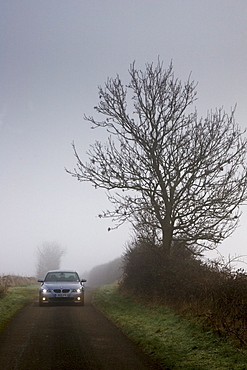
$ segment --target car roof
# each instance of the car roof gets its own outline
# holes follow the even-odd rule
[[[62,273],[64,272],[69,273],[73,273],[71,272],[76,273],[78,272],[74,270],[50,270],[46,272],[49,273]]]

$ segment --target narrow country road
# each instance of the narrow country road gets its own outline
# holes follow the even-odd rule
[[[84,307],[62,306],[38,307],[38,300],[31,303],[20,311],[0,336],[0,370],[32,370],[36,369],[43,370],[78,370],[82,369],[109,370],[130,370],[161,369],[144,354],[111,323],[91,305],[91,295],[90,290],[86,290]]]

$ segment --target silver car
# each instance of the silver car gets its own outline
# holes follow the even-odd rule
[[[71,271],[51,270],[53,271],[48,271],[44,279],[37,279],[41,284],[39,291],[39,305],[42,306],[57,302],[58,303],[72,303],[76,305],[84,306],[84,288],[83,283],[87,281],[84,279],[80,280],[78,273],[75,271]]]

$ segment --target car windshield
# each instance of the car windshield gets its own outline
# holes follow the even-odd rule
[[[57,282],[55,281],[61,282],[59,281],[68,282],[72,282],[79,281],[79,278],[77,273],[75,272],[50,272],[46,274],[45,282]]]

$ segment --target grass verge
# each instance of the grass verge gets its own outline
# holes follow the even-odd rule
[[[224,370],[228,369],[241,370],[247,369],[247,351],[237,349],[232,344],[221,339],[212,333],[212,331],[204,329],[195,323],[176,314],[167,307],[158,305],[150,304],[135,300],[133,297],[119,292],[116,286],[105,286],[98,288],[94,294],[94,302],[96,306],[130,338],[143,349],[146,353],[150,355],[165,369],[176,369],[191,370],[195,369],[212,370]]]
[[[38,285],[29,285],[27,286],[10,287],[4,295],[0,300],[0,334],[6,326],[17,312],[28,302],[38,296]]]

